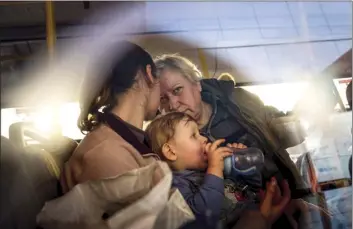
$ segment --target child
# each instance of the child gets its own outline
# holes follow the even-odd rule
[[[147,139],[153,151],[159,155],[161,159],[167,162],[173,171],[173,186],[179,189],[184,198],[196,216],[206,218],[212,222],[218,222],[221,218],[226,227],[230,227],[234,226],[243,210],[258,209],[259,207],[252,204],[230,203],[228,198],[225,197],[223,174],[224,163],[223,159],[228,156],[232,155],[232,150],[228,147],[219,147],[225,140],[218,140],[212,143],[207,143],[207,139],[200,135],[196,122],[189,116],[183,113],[177,112],[173,112],[157,118],[146,128]],[[244,144],[235,144],[229,145],[236,148],[245,148]]]

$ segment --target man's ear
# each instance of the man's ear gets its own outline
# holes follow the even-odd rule
[[[166,143],[162,146],[162,152],[165,158],[170,161],[173,161],[177,160],[177,156],[175,152],[172,148],[170,144]]]
[[[152,69],[151,65],[147,65],[146,68],[146,81],[148,85],[152,85],[153,84],[155,80],[152,74]]]

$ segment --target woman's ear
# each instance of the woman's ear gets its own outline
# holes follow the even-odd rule
[[[200,82],[197,82],[196,85],[199,91],[201,92],[202,91],[202,87]]]
[[[162,150],[161,150],[165,158],[170,161],[175,161],[177,160],[177,156],[175,152],[172,148],[170,144],[166,143],[162,146]]]

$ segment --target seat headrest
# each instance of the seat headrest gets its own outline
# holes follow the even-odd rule
[[[12,124],[11,124],[9,128],[9,138],[16,146],[20,147],[24,147],[27,145],[25,139],[26,133],[34,133],[39,132],[35,130],[34,125],[32,122],[17,122]]]

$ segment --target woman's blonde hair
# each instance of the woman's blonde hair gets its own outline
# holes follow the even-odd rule
[[[202,74],[195,64],[193,63],[188,59],[178,54],[165,54],[155,58],[155,63],[157,70],[157,75],[160,76],[160,75],[164,70],[168,70],[175,71],[181,73],[184,77],[190,81],[190,82],[195,83],[199,82],[202,78]]]

